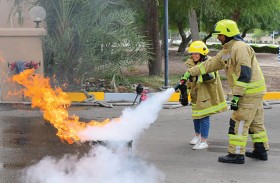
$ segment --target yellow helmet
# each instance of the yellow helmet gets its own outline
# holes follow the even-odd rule
[[[230,20],[226,19],[222,20],[216,23],[214,32],[211,34],[214,35],[222,34],[228,37],[232,37],[236,35],[240,34],[240,32],[237,25],[235,21]]]
[[[199,53],[205,56],[207,55],[209,51],[205,43],[201,41],[196,41],[192,42],[192,43],[188,49],[188,52],[191,53]]]

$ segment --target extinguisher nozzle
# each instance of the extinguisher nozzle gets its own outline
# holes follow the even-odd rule
[[[178,90],[181,85],[181,83],[178,83],[178,84],[174,86],[174,89],[175,91]]]

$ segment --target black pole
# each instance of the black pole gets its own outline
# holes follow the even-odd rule
[[[168,65],[168,0],[164,0],[164,31],[165,37],[164,35],[165,41],[164,39],[165,45],[164,43],[165,47],[165,86],[168,86],[168,74],[169,70]]]

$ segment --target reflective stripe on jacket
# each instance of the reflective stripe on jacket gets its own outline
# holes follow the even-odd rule
[[[196,67],[189,69],[191,76],[196,76],[215,71],[222,69],[225,69],[227,75],[227,79],[230,86],[232,90],[232,94],[237,96],[252,95],[263,95],[266,91],[265,80],[262,73],[261,69],[256,58],[254,50],[250,46],[245,43],[241,41],[232,40],[227,43],[223,45],[223,49],[214,57]]]
[[[222,87],[219,75],[217,71],[215,72],[209,73],[209,76],[205,77],[201,75],[197,77],[191,77],[187,84],[190,91],[191,100],[192,106],[192,115],[193,119],[198,119],[214,114],[222,112],[227,111],[227,106]],[[194,61],[192,59],[188,59],[186,62],[187,67],[190,68],[194,67],[196,65]],[[209,78],[209,80],[205,80],[205,78]],[[208,59],[210,58],[209,56]],[[202,63],[197,63],[200,64]]]

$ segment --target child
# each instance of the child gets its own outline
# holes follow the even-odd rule
[[[194,126],[195,132],[195,136],[191,139],[190,144],[195,145],[193,148],[195,150],[209,148],[206,140],[208,137],[210,125],[210,115],[226,111],[227,109],[227,104],[224,95],[219,75],[217,71],[196,77],[191,76],[187,83],[188,88],[190,89],[190,93],[192,109],[192,115]],[[190,68],[196,65],[198,65],[210,58],[207,54],[209,51],[207,47],[204,42],[200,41],[194,41],[188,49],[188,52],[191,53],[191,58],[186,61],[186,65]]]

